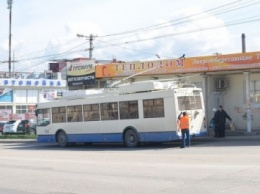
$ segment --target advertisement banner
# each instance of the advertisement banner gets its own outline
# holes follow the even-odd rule
[[[87,61],[71,62],[67,62],[67,78],[68,86],[72,86],[89,85],[95,85],[95,64],[93,60],[89,60]]]
[[[0,109],[0,121],[8,121],[9,119],[9,115],[11,114],[11,110],[9,109]]]
[[[244,69],[260,69],[260,52],[252,52],[250,53],[244,53],[224,55],[211,56],[197,57],[187,58],[183,58],[164,60],[137,62],[117,63],[101,65],[96,65],[96,78],[124,77],[136,74],[143,75],[151,75],[170,74],[191,73],[195,73],[221,71],[226,71]]]
[[[13,90],[9,88],[1,88],[0,91],[0,102],[13,102]]]

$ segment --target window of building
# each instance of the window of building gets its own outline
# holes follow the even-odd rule
[[[6,110],[10,110],[11,114],[12,112],[12,106],[5,105],[1,105],[0,108],[1,109]]]
[[[15,94],[15,99],[16,103],[37,103],[38,99],[38,92],[39,94],[38,90],[16,90],[15,92],[16,96]]]
[[[16,94],[15,99],[16,103],[26,103],[27,101],[27,90],[16,90],[15,93]]]
[[[137,119],[139,118],[138,105],[138,101],[125,101],[123,102],[119,102],[120,117],[121,121],[123,119]]]
[[[162,98],[158,98],[160,99],[155,99],[143,100],[143,106],[144,114],[144,118],[151,118],[164,117],[164,99]]]
[[[103,103],[99,106],[101,106],[101,120],[117,120],[118,118],[118,103],[116,102],[112,102],[110,103]]]
[[[36,112],[35,111],[35,109],[34,105],[17,105],[16,108],[16,114],[32,113]]]
[[[27,102],[30,103],[37,103],[38,99],[38,90],[27,90]]]
[[[16,108],[16,114],[23,114],[27,112],[28,112],[28,106],[26,105],[17,105]]]
[[[252,81],[250,81],[250,99],[251,103],[260,103],[260,81],[254,80]],[[246,84],[244,83],[244,103],[246,103],[246,96],[245,94],[246,94],[245,90],[246,92]]]
[[[83,105],[84,117],[84,121],[98,121],[100,120],[99,105],[100,104],[89,104],[87,105]]]
[[[100,81],[100,87],[98,88],[106,88],[107,86],[107,81]]]

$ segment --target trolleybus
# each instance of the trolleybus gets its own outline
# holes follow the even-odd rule
[[[204,122],[205,118],[205,110],[202,89],[191,86],[180,86],[174,82],[145,81],[125,84],[120,85],[116,88],[79,91],[72,91],[64,94],[63,99],[46,103],[39,103],[36,110],[37,120],[37,138],[38,142],[55,142],[62,147],[75,143],[86,143],[113,142],[124,143],[129,147],[135,147],[144,142],[166,142],[176,140],[181,138],[181,134],[178,130],[178,115],[183,111],[187,112],[191,119],[190,134],[193,136],[202,136],[206,134],[206,130]]]

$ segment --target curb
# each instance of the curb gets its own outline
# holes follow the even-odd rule
[[[192,140],[205,141],[212,141],[216,142],[223,141],[260,141],[260,135],[244,135],[240,136],[227,136],[223,138],[216,138],[212,136],[200,137],[192,138]]]
[[[35,139],[0,139],[0,143],[35,143],[38,141]]]

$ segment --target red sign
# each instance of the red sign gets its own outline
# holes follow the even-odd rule
[[[29,107],[29,110],[34,110],[34,105],[29,105],[28,109]]]

